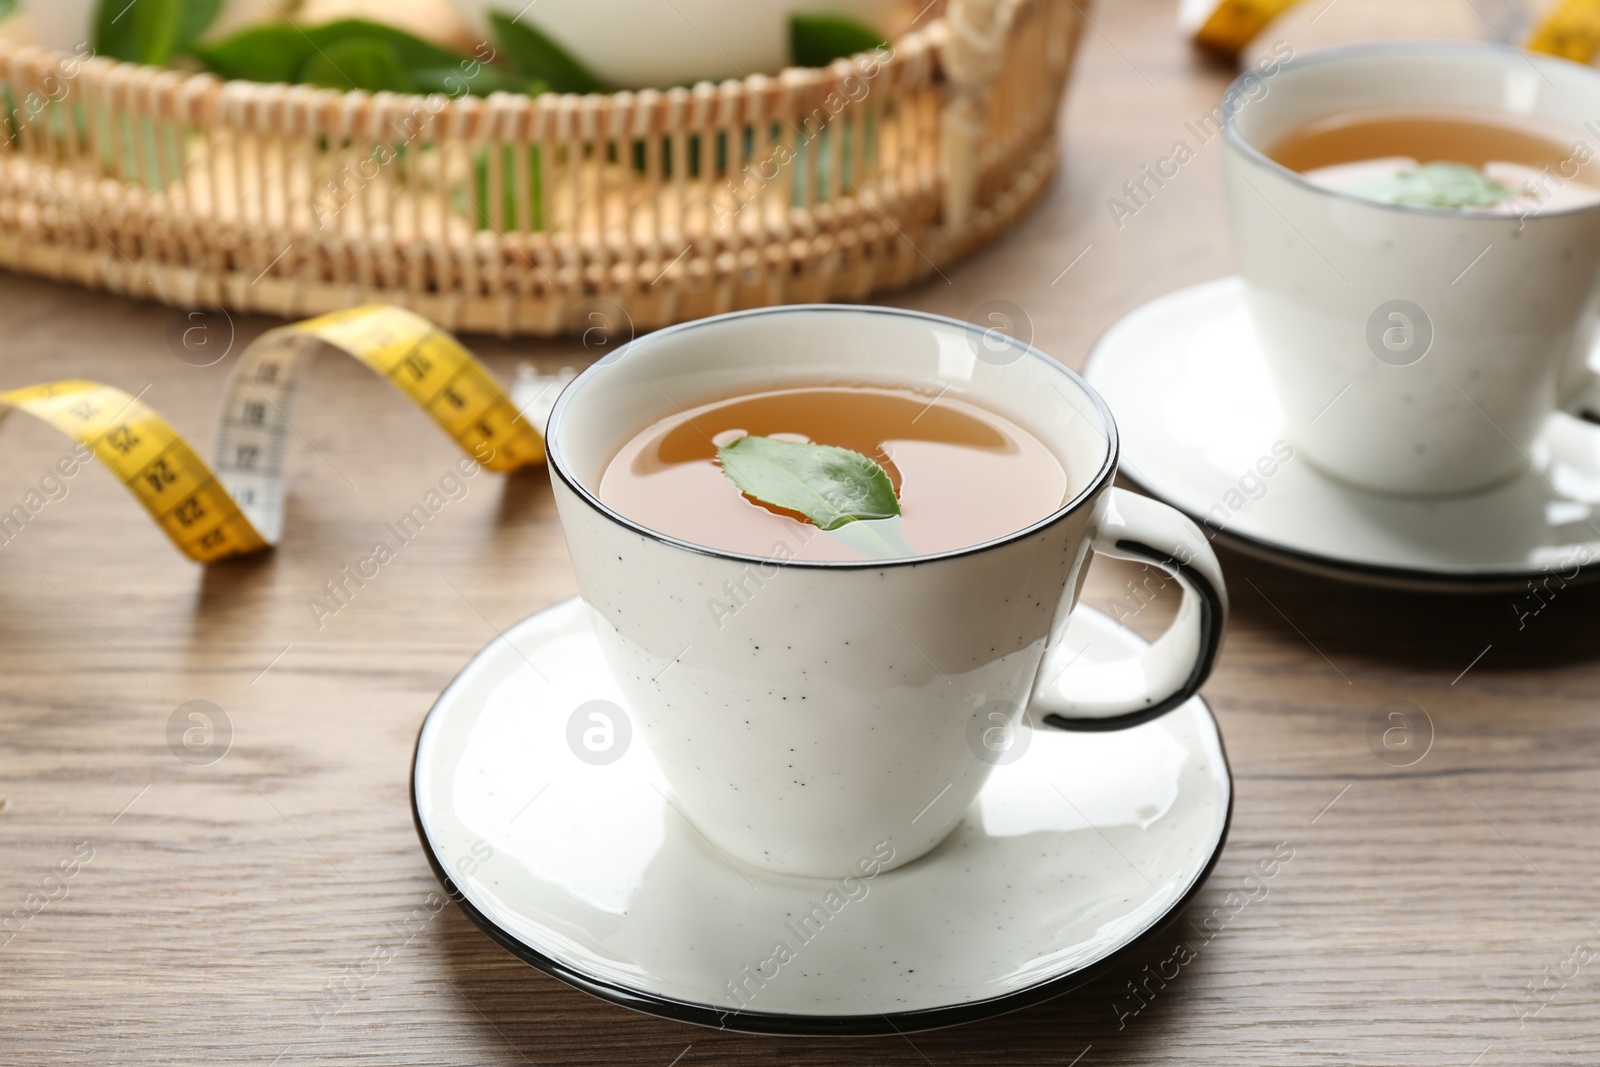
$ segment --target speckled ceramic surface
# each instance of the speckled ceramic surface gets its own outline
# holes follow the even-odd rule
[[[1236,82],[1228,95],[1224,171],[1237,262],[1263,354],[1281,401],[1287,439],[1323,468],[1351,483],[1386,492],[1446,496],[1493,487],[1522,472],[1545,419],[1574,387],[1574,362],[1592,331],[1596,281],[1600,274],[1600,203],[1536,207],[1514,213],[1383,203],[1319,186],[1265,155],[1287,134],[1334,115],[1396,108],[1492,115],[1550,130],[1564,145],[1586,143],[1600,106],[1600,73],[1584,66],[1507,47],[1447,41],[1373,43],[1318,51],[1288,61],[1268,84],[1255,71]],[[1586,156],[1573,156],[1547,168],[1540,182],[1551,189],[1570,183]]]
[[[1265,367],[1239,278],[1227,278],[1166,295],[1132,312],[1106,333],[1090,356],[1084,374],[1117,412],[1123,447],[1121,474],[1239,546],[1288,563],[1355,580],[1440,588],[1523,588],[1529,579],[1551,574],[1567,579],[1600,570],[1600,436],[1594,426],[1565,414],[1550,415],[1529,452],[1536,466],[1489,491],[1451,498],[1413,499],[1361,490],[1323,474],[1290,444],[1281,407]]]
[[[880,842],[894,853],[887,866],[910,862],[945,839],[986,783],[991,764],[973,753],[974,738],[1003,732],[1031,706],[1036,716],[1075,730],[1127,729],[1183,705],[1204,682],[1219,651],[1228,605],[1220,567],[1202,530],[1168,505],[1111,485],[1117,458],[1115,422],[1102,401],[1075,373],[1035,348],[1000,340],[992,352],[976,325],[898,309],[828,305],[755,309],[686,323],[644,335],[586,370],[562,393],[548,420],[547,447],[554,496],[580,595],[596,614],[596,637],[640,736],[648,742],[683,813],[730,857],[767,870],[809,877],[833,877]],[[639,523],[601,500],[598,488],[627,428],[647,425],[713,397],[762,391],[783,382],[879,382],[977,402],[1024,425],[1061,459],[1068,475],[1067,499],[1032,524],[982,543],[935,553],[840,560],[797,559],[796,547],[820,532],[811,524],[789,521],[769,544],[749,543],[745,552],[705,547]],[[1074,662],[1060,641],[1090,560],[1099,555],[1141,560],[1168,571],[1184,594],[1166,633],[1113,663]]]
[[[639,1010],[706,1025],[769,1033],[868,1033],[948,1025],[1012,1010],[1070,988],[1164,924],[1199,886],[1222,848],[1231,808],[1231,781],[1214,719],[1198,698],[1152,723],[1115,733],[1024,732],[950,836],[929,855],[890,871],[871,850],[832,880],[769,874],[730,860],[680,815],[651,752],[629,728],[582,602],[573,599],[523,621],[475,658],[443,694],[422,727],[413,774],[414,808],[425,851],[467,912],[497,941],[527,961],[586,991]],[[1109,662],[1140,646],[1138,640],[1099,614],[1079,608],[1066,641],[1089,662]],[[596,701],[612,702],[604,756],[584,748],[583,736]]]

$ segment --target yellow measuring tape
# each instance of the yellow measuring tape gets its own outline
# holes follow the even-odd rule
[[[1302,0],[1182,0],[1178,18],[1179,29],[1200,45],[1229,56],[1237,56],[1268,24]],[[1524,45],[1528,50],[1557,56],[1585,64],[1592,63],[1600,52],[1600,0],[1554,0],[1534,22]]]
[[[544,459],[542,431],[525,419],[498,380],[451,336],[411,311],[377,304],[336,313],[268,331],[245,350],[227,381],[214,467],[209,467],[155,410],[120,389],[91,381],[63,380],[0,393],[0,418],[13,408],[34,415],[88,448],[122,481],[183,553],[201,563],[260,551],[279,542],[283,524],[283,463],[296,384],[303,361],[324,345],[348,353],[397,386],[475,461],[491,471],[509,472]]]
[[[1179,9],[1179,27],[1198,44],[1229,56],[1235,56],[1271,22],[1299,0],[1184,0]]]
[[[1600,0],[1558,0],[1535,27],[1525,44],[1529,50],[1554,55],[1585,64],[1591,63],[1600,52]]]

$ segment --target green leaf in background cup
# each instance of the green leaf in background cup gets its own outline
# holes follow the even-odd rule
[[[606,85],[560,46],[540,31],[500,12],[490,12],[490,18],[495,39],[506,61],[527,77],[547,84],[552,91],[560,93],[593,93],[606,91]]]
[[[1451,162],[1433,162],[1400,174],[1369,179],[1350,187],[1348,192],[1352,195],[1388,204],[1450,208],[1489,207],[1516,195],[1516,190],[1501,185],[1476,168],[1464,164]]]
[[[790,25],[791,56],[794,64],[803,67],[825,67],[836,59],[879,48],[886,43],[881,34],[873,28],[847,16],[826,12],[796,12],[791,16]]]
[[[410,88],[410,75],[396,50],[384,41],[368,37],[351,37],[328,45],[310,57],[299,72],[298,79],[301,83],[342,90],[358,89],[373,92],[383,91],[404,92]]]
[[[17,4],[17,0],[0,0],[0,21],[14,13]]]
[[[900,509],[889,474],[866,455],[836,446],[791,442],[764,436],[744,436],[717,449],[723,473],[745,494],[766,505],[798,513],[826,532],[856,521],[899,517]]]

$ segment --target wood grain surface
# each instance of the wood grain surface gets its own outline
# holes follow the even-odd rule
[[[498,629],[575,591],[544,473],[479,478],[320,630],[305,603],[448,470],[457,455],[405,400],[349,360],[316,363],[296,414],[284,546],[262,558],[200,570],[179,557],[106,472],[89,467],[0,551],[0,912],[29,914],[0,935],[0,1064],[680,1064],[1262,1064],[1571,1065],[1600,1063],[1600,714],[1600,592],[1567,588],[1520,626],[1511,596],[1451,597],[1357,589],[1223,553],[1235,609],[1222,661],[1206,692],[1224,729],[1238,784],[1232,838],[1211,880],[1179,922],[1148,949],[1077,992],[995,1021],[905,1038],[818,1040],[750,1038],[659,1021],[591,999],[514,960],[451,907],[420,923],[412,918],[436,887],[412,828],[406,779],[417,726],[444,684]],[[1230,270],[1214,142],[1119,228],[1105,202],[1214,105],[1231,72],[1191,53],[1173,33],[1171,3],[1123,0],[1095,7],[1066,117],[1066,158],[1046,202],[1008,239],[895,303],[966,317],[991,298],[1025,308],[1038,345],[1075,366],[1116,317],[1165,292]],[[0,386],[82,375],[138,391],[208,452],[227,362],[196,369],[171,352],[172,311],[9,276],[0,277]],[[0,511],[21,500],[69,445],[50,430],[16,417],[0,438]],[[224,708],[234,735],[225,758],[197,767],[175,759],[166,731],[176,707],[197,698]],[[1408,768],[1383,762],[1368,744],[1368,720],[1387,701],[1411,701],[1432,721],[1432,749]],[[505,376],[524,357],[548,368],[594,357],[577,344],[467,340]],[[1086,598],[1104,608],[1139,571],[1098,563]],[[1183,944],[1194,954],[1175,979],[1129,991]],[[355,995],[318,1025],[326,989],[355,975]],[[1283,846],[1294,856],[1266,881],[1246,879]],[[237,320],[235,350],[273,323]],[[1133,621],[1149,632],[1172,606],[1165,600]],[[1383,5],[1343,0],[1370,22]]]

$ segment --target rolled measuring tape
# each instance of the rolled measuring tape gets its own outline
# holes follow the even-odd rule
[[[1181,0],[1178,15],[1178,28],[1199,45],[1227,56],[1236,56],[1271,22],[1300,0]]]
[[[1600,0],[1557,0],[1536,24],[1524,45],[1529,50],[1557,56],[1585,64],[1591,64],[1600,52]]]
[[[43,420],[91,451],[130,491],[181,552],[200,564],[258,552],[277,544],[282,534],[284,507],[283,467],[298,376],[308,357],[325,347],[349,354],[386,379],[417,404],[471,458],[490,471],[511,472],[544,459],[543,423],[532,425],[491,372],[450,335],[414,313],[392,306],[372,305],[339,312],[271,330],[252,343],[239,358],[227,381],[213,467],[206,464],[171,425],[140,399],[112,386],[86,380],[61,380],[0,393],[0,419],[15,408]]]
[[[1301,0],[1181,0],[1178,17],[1179,30],[1202,46],[1228,56],[1237,56],[1267,25]],[[1584,64],[1592,64],[1600,53],[1600,0],[1554,0],[1549,4],[1519,5],[1526,12],[1530,6],[1545,9],[1530,21],[1531,26],[1523,45],[1527,50],[1561,57]]]

